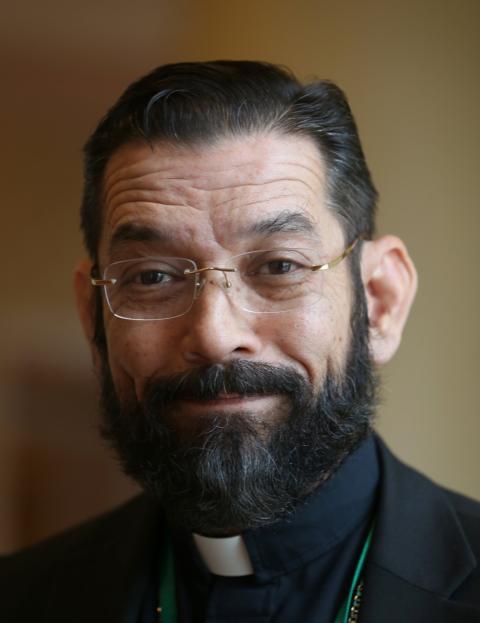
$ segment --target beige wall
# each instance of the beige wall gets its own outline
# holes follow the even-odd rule
[[[399,455],[449,486],[480,498],[480,423],[476,394],[479,365],[478,191],[480,4],[477,0],[425,1],[347,0],[342,2],[263,0],[144,1],[135,5],[125,0],[74,3],[55,1],[37,3],[32,0],[22,9],[1,9],[0,42],[2,146],[0,157],[2,175],[0,260],[2,265],[0,393],[0,448],[3,468],[0,474],[0,550],[37,539],[117,501],[133,490],[120,478],[94,433],[94,399],[88,357],[75,317],[70,284],[71,269],[81,252],[77,215],[81,184],[81,145],[103,111],[132,79],[156,65],[177,60],[217,58],[258,58],[286,64],[307,81],[315,76],[331,78],[346,90],[357,118],[368,159],[381,196],[379,230],[403,236],[420,271],[420,290],[400,353],[384,372],[385,390],[378,427]]]

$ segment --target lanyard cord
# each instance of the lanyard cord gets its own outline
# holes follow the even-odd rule
[[[158,617],[158,623],[177,623],[177,615],[175,585],[175,577],[173,553],[170,540],[167,535],[165,548],[161,558],[160,573],[159,606],[157,609]],[[355,607],[358,615],[358,595],[363,585],[363,582],[360,577],[371,542],[374,526],[372,525],[365,541],[359,558],[355,570],[348,596],[337,615],[335,619],[335,623],[347,623],[357,620],[351,616],[351,612]]]
[[[350,618],[352,608],[357,608],[357,615],[358,613],[358,595],[363,587],[363,582],[360,577],[371,542],[374,526],[372,525],[365,541],[359,558],[357,564],[348,596],[336,617],[335,623],[348,623],[351,621],[356,621],[356,618]]]
[[[175,588],[175,572],[172,546],[168,533],[166,533],[165,546],[163,554],[161,557],[160,574],[159,603],[157,610],[158,616],[158,623],[177,623],[176,593]]]

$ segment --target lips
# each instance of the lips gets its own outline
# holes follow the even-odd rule
[[[239,400],[244,400],[258,398],[263,398],[266,396],[263,394],[251,394],[229,393],[221,392],[212,397],[204,398],[199,397],[190,395],[183,395],[178,397],[178,400],[192,402],[200,402],[211,403],[215,402]]]
[[[251,399],[260,398],[265,398],[265,396],[256,394],[254,395],[244,395],[236,393],[228,394],[230,393],[222,393],[210,398],[201,398],[192,396],[188,396],[182,397],[178,400],[189,402],[204,403],[211,403],[226,402],[247,400]]]
[[[257,394],[253,395],[244,395],[236,393],[228,394],[222,393],[213,398],[204,399],[195,397],[183,397],[178,400],[179,403],[189,404],[198,407],[206,407],[210,408],[219,407],[238,407],[250,403],[271,398],[271,395],[261,395]]]
[[[217,399],[222,400],[240,399],[241,398],[251,397],[253,396],[248,396],[242,395],[238,393],[220,393]]]

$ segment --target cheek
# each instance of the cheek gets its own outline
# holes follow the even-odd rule
[[[343,369],[347,354],[350,335],[350,316],[349,305],[343,298],[342,302],[331,299],[326,299],[309,308],[291,315],[285,315],[275,323],[270,323],[270,339],[275,342],[279,351],[279,355],[285,363],[293,365],[307,376],[315,387],[321,386],[328,370],[339,372]]]
[[[175,342],[170,332],[160,331],[156,323],[124,321],[113,318],[106,330],[107,334],[108,356],[110,368],[115,386],[120,397],[131,396],[133,392],[137,399],[141,399],[146,381],[153,375],[170,374],[169,364],[172,360],[173,354],[172,348]]]

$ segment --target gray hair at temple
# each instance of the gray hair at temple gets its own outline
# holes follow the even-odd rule
[[[365,159],[354,120],[345,95],[335,84],[325,80],[303,85],[286,69],[269,63],[249,61],[214,61],[171,64],[159,67],[130,85],[101,121],[85,146],[85,182],[81,213],[81,223],[86,247],[92,259],[96,262],[102,222],[102,186],[105,167],[113,153],[124,144],[140,140],[150,143],[163,142],[186,145],[213,144],[217,139],[269,132],[310,137],[316,144],[327,167],[328,201],[338,215],[343,226],[346,240],[350,241],[359,235],[373,236],[377,195]]]

